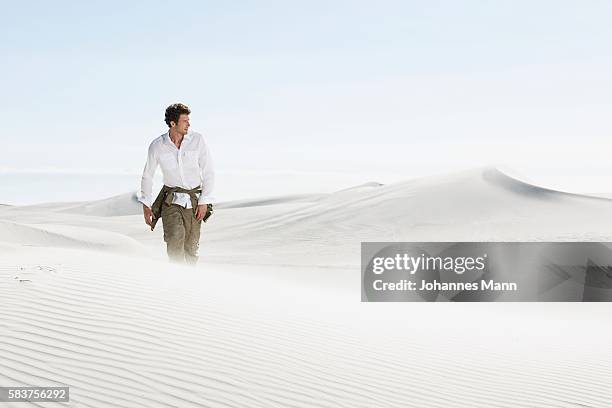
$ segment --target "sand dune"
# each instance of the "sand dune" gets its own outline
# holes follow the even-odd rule
[[[521,240],[544,241],[612,241],[612,200],[560,192],[528,184],[508,176],[494,168],[482,168],[455,174],[425,178],[390,184],[369,183],[327,194],[310,194],[249,199],[217,203],[214,217],[204,226],[203,237],[208,258],[217,262],[276,264],[279,258],[288,264],[303,265],[355,266],[358,262],[359,241],[508,241]],[[159,230],[152,234],[143,224],[140,205],[132,193],[88,203],[67,203],[5,208],[0,211],[0,219],[20,223],[64,225],[111,231],[159,248]]]
[[[115,253],[145,253],[145,247],[137,241],[122,234],[96,229],[63,225],[46,224],[42,225],[29,225],[10,222],[0,221],[0,241],[10,244],[38,247],[61,247],[106,250]]]
[[[562,407],[573,406],[609,407],[612,396],[606,380],[612,378],[612,355],[607,352],[612,329],[601,322],[608,317],[592,305],[539,307],[532,305],[479,305],[456,307],[452,305],[384,305],[360,304],[356,294],[345,291],[327,292],[265,277],[256,266],[237,270],[208,266],[196,271],[145,261],[65,250],[35,252],[30,248],[22,256],[3,258],[0,270],[3,305],[0,316],[3,325],[0,380],[4,384],[29,384],[70,385],[73,406],[113,407],[295,407]]]
[[[238,200],[218,203],[213,218],[204,226],[203,239],[208,256],[217,262],[275,264],[278,258],[295,265],[330,265],[355,266],[359,260],[357,243],[364,241],[569,241],[612,241],[612,200],[560,192],[528,184],[508,176],[494,168],[483,168],[449,175],[419,179],[385,185],[369,183],[328,194],[310,194]],[[66,225],[111,231],[147,244],[159,243],[159,232],[151,233],[143,224],[141,207],[132,193],[88,203],[67,203],[5,208],[0,210],[0,219],[20,223]]]
[[[606,304],[371,304],[359,302],[359,242],[367,240],[609,240],[612,236],[612,201],[554,191],[522,182],[492,168],[488,168],[385,185],[370,183],[328,194],[260,198],[221,203],[203,231],[201,264],[194,270],[165,263],[160,228],[151,233],[142,221],[139,205],[132,216],[133,197],[129,194],[89,203],[67,203],[0,208],[0,385],[70,385],[73,407],[579,407],[612,407],[612,369],[610,307]],[[26,405],[48,407],[67,405],[42,403]]]
[[[239,208],[263,206],[283,204],[313,202],[327,196],[327,194],[300,194],[302,195],[279,196],[255,199],[235,200],[219,203],[214,207],[219,209],[230,208]]]
[[[19,207],[21,210],[25,209],[33,211],[60,212],[71,214],[78,214],[100,216],[115,216],[134,215],[142,213],[142,206],[137,199],[136,193],[125,193],[125,194],[91,202],[61,203],[46,203]]]
[[[241,258],[249,261],[275,263],[274,258],[290,259],[297,264],[357,265],[359,261],[359,241],[612,241],[612,200],[559,192],[528,184],[507,176],[495,168],[484,168],[451,175],[425,178],[361,189],[339,191],[300,206],[284,207],[279,205],[257,213],[243,212],[243,217],[219,211],[208,229],[206,238],[209,251],[213,257],[232,241],[234,249],[241,252]],[[300,254],[316,254],[313,258]],[[241,239],[235,240],[238,232]]]

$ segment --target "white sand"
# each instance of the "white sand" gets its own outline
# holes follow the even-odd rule
[[[548,191],[513,180],[494,169],[481,169],[451,176],[422,179],[382,186],[373,183],[334,193],[236,201],[218,205],[215,214],[203,228],[202,258],[197,270],[166,264],[160,227],[151,233],[143,223],[139,208],[130,195],[89,203],[0,208],[0,385],[70,385],[71,404],[2,403],[6,406],[160,407],[612,407],[612,329],[609,304],[481,303],[470,304],[360,303],[359,278],[360,241],[415,240],[451,241],[456,240],[585,240],[612,241],[612,201]]]

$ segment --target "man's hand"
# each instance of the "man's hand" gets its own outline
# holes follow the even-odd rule
[[[196,216],[197,221],[202,221],[202,220],[206,214],[207,210],[207,204],[201,204],[203,205],[198,205]]]
[[[152,225],[152,216],[153,216],[151,208],[150,208],[143,204],[143,211],[144,215],[145,223],[150,226]]]

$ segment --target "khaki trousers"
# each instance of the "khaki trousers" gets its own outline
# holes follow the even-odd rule
[[[170,204],[162,203],[161,217],[163,225],[164,239],[167,245],[167,253],[171,262],[186,263],[195,265],[198,260],[198,253],[200,236],[200,232],[202,221],[198,221],[195,216],[195,209],[191,208],[185,208],[176,204]]]

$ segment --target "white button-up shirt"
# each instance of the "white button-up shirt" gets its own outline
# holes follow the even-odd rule
[[[198,205],[213,203],[214,199],[211,195],[214,185],[214,173],[211,159],[205,139],[201,134],[189,131],[184,137],[179,149],[171,140],[168,132],[156,138],[149,146],[147,160],[143,171],[139,201],[150,208],[154,199],[152,193],[154,175],[158,165],[161,167],[164,185],[189,189],[201,186],[203,191],[198,197]],[[189,195],[185,193],[175,193],[173,203],[178,204],[186,208],[192,207]]]

